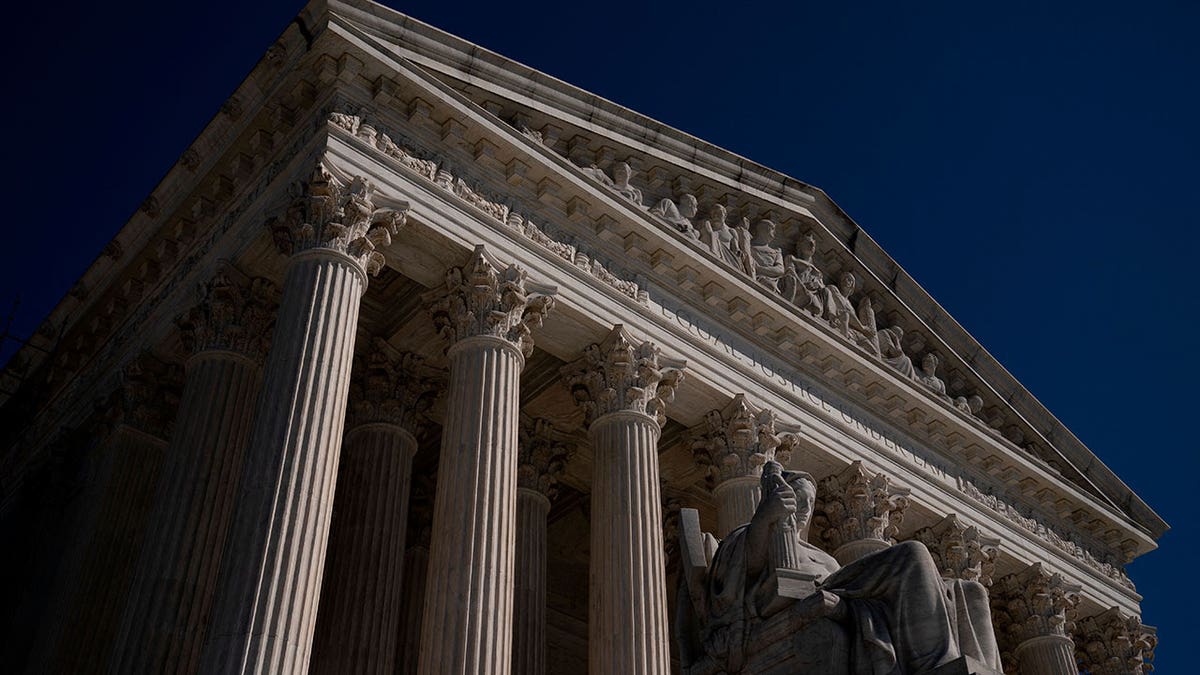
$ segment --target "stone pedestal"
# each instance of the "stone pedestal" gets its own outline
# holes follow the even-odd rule
[[[478,246],[465,266],[448,271],[446,288],[429,293],[430,311],[440,334],[447,340],[450,369],[440,456],[423,625],[418,671],[425,675],[473,673],[508,675],[511,667],[519,395],[519,377],[526,353],[532,351],[529,325],[538,323],[552,304],[552,298],[527,294],[524,272],[515,267],[502,268]]]
[[[583,358],[563,370],[576,399],[584,408],[594,455],[591,502],[591,546],[589,604],[589,671],[594,673],[663,674],[670,672],[660,488],[657,447],[666,399],[670,400],[682,375],[682,363],[662,358],[653,343],[635,343],[623,327],[617,325],[601,344],[589,346]]]
[[[313,650],[312,673],[395,673],[412,462],[416,449],[417,417],[434,397],[434,381],[425,374],[421,359],[411,354],[394,354],[383,340],[376,338],[368,355],[359,361],[350,399],[351,413],[340,462],[335,508]]]
[[[721,540],[734,529],[750,521],[761,498],[760,476],[765,462],[774,461],[786,466],[796,442],[795,435],[788,433],[777,433],[774,412],[752,405],[743,394],[737,394],[723,410],[710,410],[702,424],[690,430],[694,460],[708,468],[710,484],[715,486],[712,491],[717,503],[717,530],[714,534]]]
[[[343,188],[320,168],[305,186],[305,192],[276,231],[278,241],[293,254],[287,269],[273,343],[264,373],[263,391],[247,456],[233,524],[224,554],[210,631],[201,658],[201,672],[306,673],[320,593],[359,308],[369,272],[378,270],[383,260],[373,247],[384,243],[403,219],[396,212],[373,209],[369,182],[359,177]]]
[[[136,572],[136,582],[124,614],[111,670],[123,673],[195,673],[207,626],[215,584],[251,427],[266,333],[275,315],[270,286],[265,281],[249,282],[228,271],[205,286],[201,306],[183,321],[184,340],[196,353],[188,362],[184,389],[146,541]]]

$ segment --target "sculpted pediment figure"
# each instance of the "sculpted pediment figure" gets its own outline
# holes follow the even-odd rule
[[[911,541],[894,545],[842,567],[832,556],[809,543],[799,534],[806,530],[816,496],[816,483],[808,473],[784,471],[772,461],[763,469],[763,497],[750,523],[735,529],[713,549],[711,536],[700,532],[698,514],[689,508],[681,511],[681,556],[683,560],[676,633],[685,675],[818,672],[828,675],[895,675],[935,673],[943,668],[964,673],[994,674],[999,654],[979,654],[977,645],[996,642],[960,635],[964,630],[939,569],[924,544]],[[992,632],[991,623],[968,626],[969,630]]]

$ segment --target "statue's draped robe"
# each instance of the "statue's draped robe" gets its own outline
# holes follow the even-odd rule
[[[833,572],[820,586],[845,602],[851,652],[851,672],[855,675],[896,675],[922,673],[959,657],[947,590],[927,550],[919,543],[905,542],[864,558]],[[736,673],[743,666],[746,629],[757,616],[758,601],[775,571],[768,566],[755,578],[749,578],[746,545],[747,526],[741,526],[720,543],[709,570],[704,612],[708,619],[701,634],[708,654],[727,663],[727,672]],[[814,564],[833,571],[837,565],[829,555],[801,541],[801,555]]]

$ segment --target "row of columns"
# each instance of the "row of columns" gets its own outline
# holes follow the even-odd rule
[[[545,673],[546,517],[567,450],[543,422],[520,423],[520,373],[533,346],[532,331],[553,307],[553,290],[533,283],[519,267],[501,265],[480,247],[425,298],[450,364],[444,382],[419,361],[377,340],[352,369],[359,305],[370,276],[383,264],[377,249],[403,224],[403,211],[375,208],[369,183],[360,177],[343,187],[319,168],[287,215],[275,223],[276,238],[290,258],[275,313],[276,290],[228,270],[204,287],[202,307],[184,322],[186,341],[193,350],[174,431],[165,444],[167,459],[139,558],[126,550],[134,584],[124,611],[112,615],[115,672],[314,672]],[[657,447],[667,405],[685,367],[618,326],[561,372],[585,416],[593,457],[588,668],[591,673],[669,673],[662,512]],[[761,467],[768,460],[786,461],[796,437],[776,428],[774,416],[739,397],[692,432],[696,458],[711,466],[720,537],[750,519],[758,502]],[[889,544],[907,502],[906,493],[856,463],[822,483],[825,499],[818,512],[824,542],[844,564]],[[1076,673],[1072,641],[1065,636],[1066,599],[1077,593],[1033,568],[1004,581],[993,602],[1021,629],[1003,637],[1025,673]],[[405,533],[420,412],[438,389],[444,392],[445,412],[428,544]],[[1010,595],[1042,587],[1055,588],[1023,606]],[[148,460],[137,485],[113,488],[147,495]],[[1124,616],[1086,628],[1111,635]],[[943,525],[936,535],[966,537],[965,528]],[[1101,650],[1088,646],[1084,662],[1099,664]],[[399,643],[420,644],[419,652],[397,649]],[[361,377],[351,392],[351,370]]]

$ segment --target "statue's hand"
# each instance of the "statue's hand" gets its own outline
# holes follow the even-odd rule
[[[794,514],[797,508],[797,502],[794,490],[785,483],[776,487],[772,492],[763,499],[756,514],[756,519],[760,518],[767,523],[774,523],[784,519]]]

